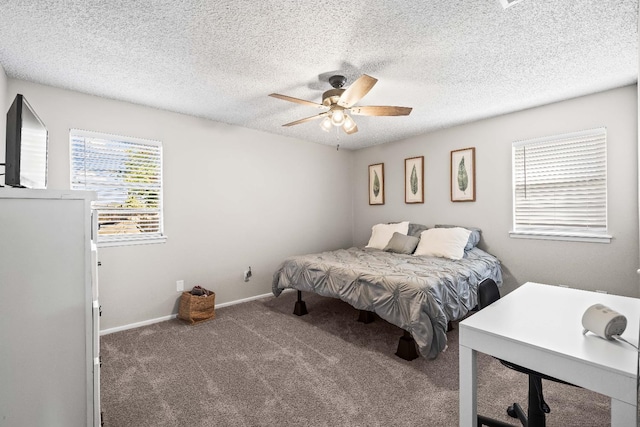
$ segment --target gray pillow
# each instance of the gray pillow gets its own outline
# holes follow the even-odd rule
[[[452,228],[457,227],[464,228],[471,231],[471,233],[464,249],[466,251],[470,250],[478,244],[480,240],[480,236],[481,230],[475,227],[465,227],[453,225],[447,225],[439,224],[434,226],[437,228]]]
[[[411,223],[410,222],[407,235],[412,236],[419,238],[422,231],[426,230],[429,228],[426,226],[421,224],[417,224]]]
[[[395,232],[387,245],[384,249],[384,251],[405,254],[412,254],[415,250],[419,242],[419,238],[417,237],[405,235],[397,232]]]

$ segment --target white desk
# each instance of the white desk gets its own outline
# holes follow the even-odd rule
[[[627,327],[622,337],[638,346],[640,314],[640,299],[611,295],[534,283],[526,283],[496,302],[461,322],[459,326],[460,396],[460,427],[477,426],[477,381],[476,362],[477,352],[485,353],[514,363],[611,397],[611,427],[635,427],[637,422],[638,352],[629,345],[616,341],[607,341],[589,333],[585,337],[582,333],[582,315],[587,308],[596,303],[601,303],[627,316]],[[504,402],[506,407],[513,402]]]

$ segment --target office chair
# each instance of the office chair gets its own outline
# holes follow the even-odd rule
[[[572,385],[566,382],[509,362],[504,360],[498,359],[504,366],[527,375],[529,379],[528,402],[528,410],[526,415],[519,403],[515,403],[507,408],[507,414],[513,418],[518,418],[524,427],[546,427],[546,419],[545,414],[550,412],[550,408],[544,400],[543,396],[542,379],[548,380],[565,384]],[[485,279],[478,286],[478,309],[481,310],[500,298],[499,290],[494,280],[490,279]],[[513,426],[504,422],[478,415],[478,426],[499,427]]]

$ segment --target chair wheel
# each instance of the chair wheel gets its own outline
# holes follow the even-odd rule
[[[507,407],[507,413],[510,417],[514,418],[518,418],[516,411],[514,407],[514,405]]]

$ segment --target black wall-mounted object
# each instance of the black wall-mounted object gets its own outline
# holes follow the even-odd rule
[[[5,184],[10,186],[43,189],[47,187],[47,165],[48,135],[46,127],[26,100],[23,95],[18,93],[7,113],[6,136]]]

